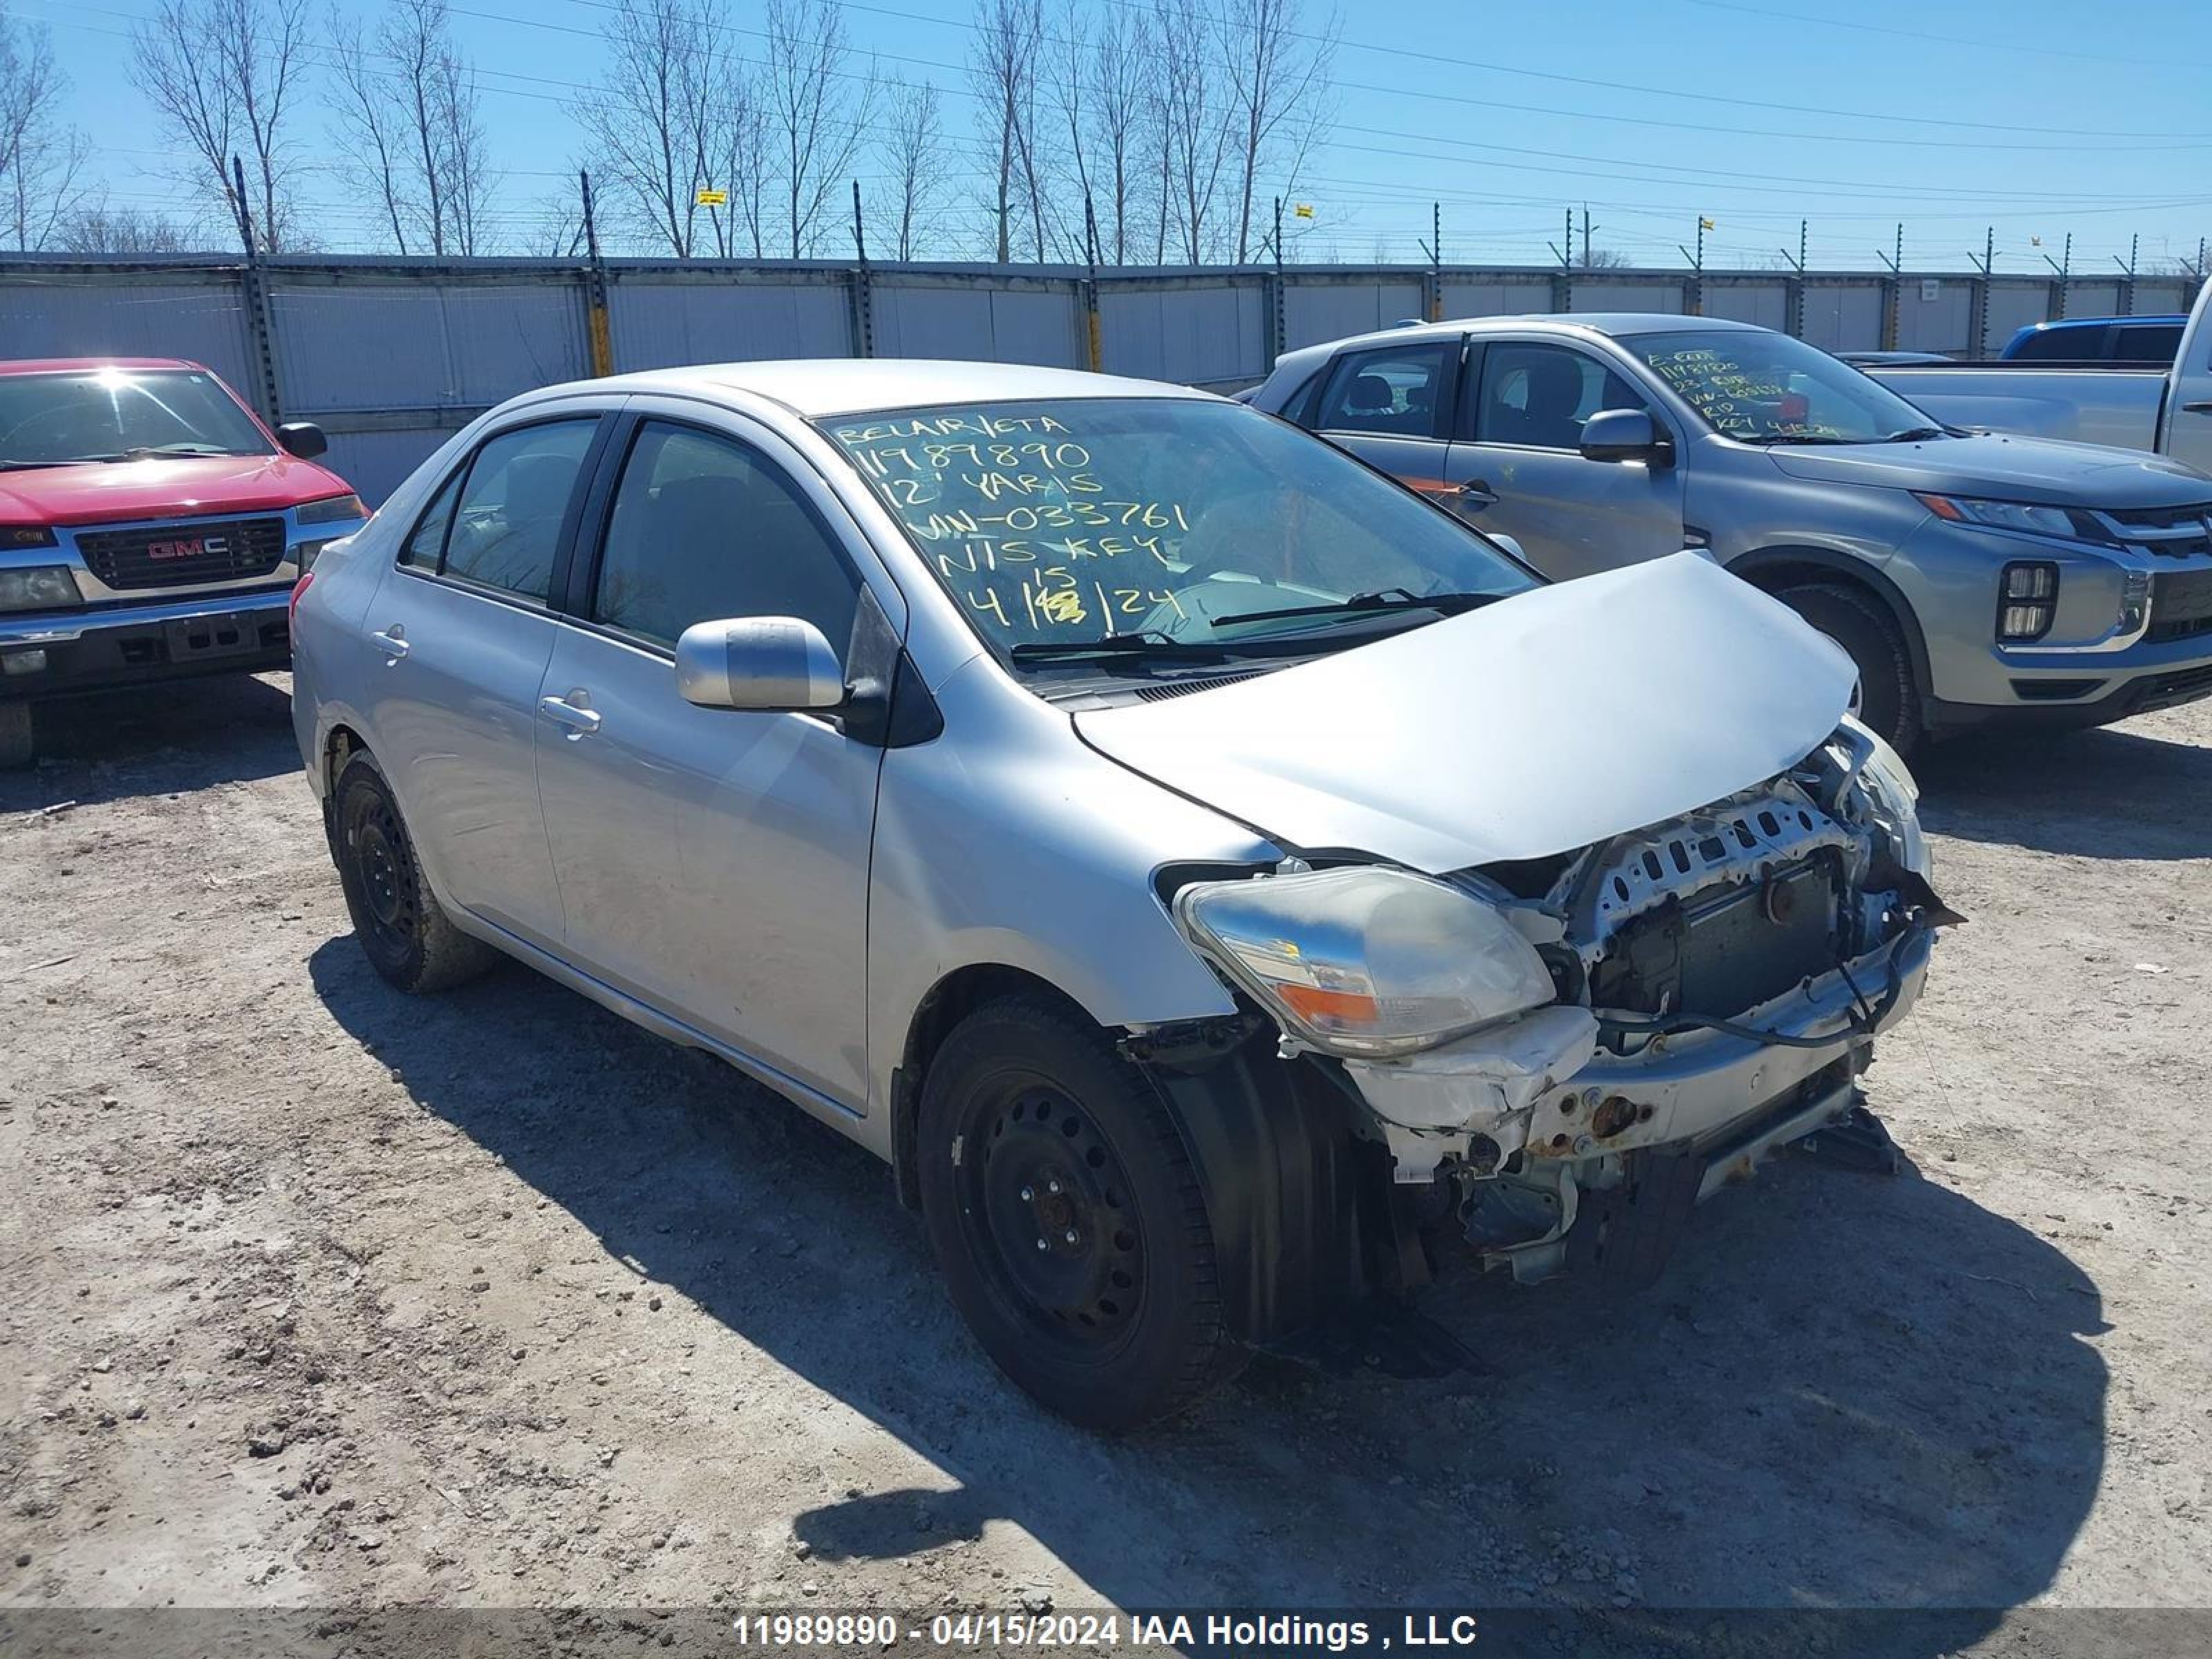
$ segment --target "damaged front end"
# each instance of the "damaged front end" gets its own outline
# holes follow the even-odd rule
[[[1850,720],[1789,772],[1680,817],[1549,857],[1430,877],[1385,865],[1295,863],[1252,880],[1196,882],[1176,894],[1175,916],[1193,945],[1275,1024],[1285,1058],[1330,1073],[1362,1105],[1410,1209],[1453,1216],[1484,1259],[1527,1283],[1577,1265],[1640,1279],[1656,1273],[1695,1202],[1749,1173],[1767,1153],[1844,1118],[1877,1037],[1906,1014],[1920,993],[1936,927],[1958,919],[1931,892],[1910,775],[1881,741]]]

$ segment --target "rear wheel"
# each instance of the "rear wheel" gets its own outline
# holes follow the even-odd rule
[[[1212,1243],[1197,1176],[1165,1101],[1098,1028],[1045,998],[1017,997],[988,1004],[957,1025],[931,1061],[919,1111],[920,1175],[925,1222],[954,1301],[994,1362],[1018,1385],[1051,1409],[1085,1427],[1129,1430],[1175,1412],[1231,1373],[1243,1355],[1222,1326]]]
[[[429,890],[388,782],[365,753],[348,761],[333,790],[331,848],[357,938],[376,971],[398,988],[413,994],[446,989],[479,975],[498,959],[495,950],[455,927]]]
[[[1823,582],[1782,589],[1775,596],[1845,651],[1857,670],[1858,685],[1850,713],[1887,740],[1900,755],[1910,754],[1922,738],[1920,703],[1910,659],[1893,619],[1879,600],[1856,588]]]
[[[31,765],[35,755],[31,704],[24,700],[0,700],[0,769],[17,769]]]

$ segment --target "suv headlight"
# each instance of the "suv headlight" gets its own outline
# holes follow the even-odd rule
[[[13,568],[0,568],[0,611],[33,611],[77,605],[82,599],[70,568],[62,565]]]
[[[1948,520],[2070,540],[2106,542],[2110,540],[2094,522],[2063,507],[1960,497],[1915,491],[1916,498],[1939,517]]]
[[[1276,1016],[1286,1028],[1316,1048],[1349,1056],[1384,1057],[1410,1054],[1553,1001],[1556,989],[1537,950],[1493,908],[1445,884],[1391,867],[1360,866],[1313,872],[1194,884],[1175,895],[1174,917],[1193,946]]]

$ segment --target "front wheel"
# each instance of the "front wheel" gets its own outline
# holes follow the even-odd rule
[[[1096,1026],[1043,998],[1017,997],[990,1003],[960,1023],[933,1059],[924,1084],[918,1127],[921,1185],[926,1229],[954,1301],[996,1364],[1038,1401],[1080,1425],[1109,1431],[1131,1429],[1171,1413],[1231,1373],[1243,1354],[1223,1327],[1212,1237],[1199,1181],[1165,1100]]]
[[[1894,623],[1879,599],[1841,584],[1818,583],[1783,589],[1774,596],[1850,655],[1858,674],[1858,687],[1850,712],[1902,755],[1910,755],[1923,736],[1919,698],[1909,657]]]

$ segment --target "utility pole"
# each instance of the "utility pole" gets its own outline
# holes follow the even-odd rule
[[[1882,260],[1891,273],[1885,283],[1883,319],[1881,339],[1882,350],[1896,349],[1900,335],[1902,283],[1901,273],[1903,227],[1901,222],[1896,228],[1893,254],[1876,249],[1877,257]]]
[[[234,153],[231,161],[234,214],[245,254],[242,282],[248,320],[254,345],[260,410],[272,426],[281,422],[280,398],[272,345],[270,321],[260,245],[255,233],[241,159]]]
[[[2116,255],[2112,256],[2114,262],[2125,273],[2121,295],[2121,312],[2123,315],[2132,315],[2135,312],[2135,295],[2139,235],[2131,236],[2130,254],[2124,264]]]
[[[1984,249],[1978,259],[1969,251],[1969,259],[1977,264],[1980,275],[1972,295],[1971,330],[1974,337],[1976,358],[1986,358],[1988,355],[1989,319],[1994,255],[1994,226],[1986,228]]]
[[[1085,246],[1088,275],[1085,286],[1087,356],[1090,371],[1099,374],[1103,368],[1103,342],[1098,276],[1098,252],[1097,230],[1092,197],[1085,191]]]
[[[1692,275],[1685,314],[1694,316],[1703,316],[1703,290],[1702,287],[1703,254],[1705,232],[1714,222],[1701,215],[1698,217],[1694,254],[1689,247],[1678,244],[1678,249],[1692,267]]]
[[[1273,274],[1270,283],[1268,363],[1271,367],[1286,347],[1287,326],[1282,220],[1282,198],[1279,196],[1273,198]]]
[[[1804,331],[1805,279],[1808,244],[1808,222],[1801,218],[1800,236],[1797,252],[1793,257],[1787,248],[1778,250],[1792,267],[1795,276],[1786,285],[1786,307],[1785,331],[1795,337],[1802,338]]]
[[[861,191],[857,179],[851,181],[853,226],[858,262],[850,279],[851,331],[856,356],[866,358],[873,356],[872,274],[866,249]]]
[[[592,374],[603,377],[614,373],[605,273],[599,240],[596,231],[594,197],[588,171],[580,170],[581,208],[587,260],[586,271],[587,328]]]
[[[2065,236],[2062,260],[2053,262],[2046,252],[2042,257],[2057,275],[2051,309],[2053,319],[2063,319],[2066,315],[2069,295],[2070,276],[2071,232]]]
[[[1560,264],[1553,282],[1553,310],[1565,314],[1572,311],[1573,289],[1574,210],[1570,207],[1565,210],[1564,241],[1559,243],[1547,241],[1547,246]]]
[[[1441,260],[1441,217],[1440,203],[1432,202],[1432,222],[1431,238],[1419,244],[1429,260],[1429,270],[1425,278],[1424,313],[1430,322],[1441,321],[1443,317],[1443,289]]]

